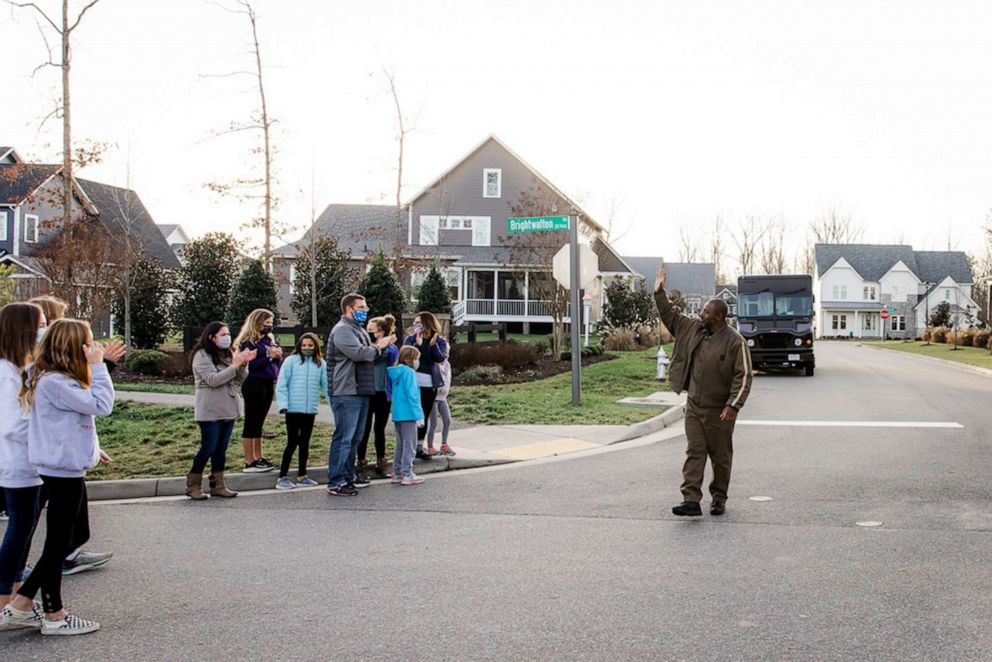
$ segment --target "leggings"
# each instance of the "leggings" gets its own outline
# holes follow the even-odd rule
[[[295,450],[299,447],[299,467],[298,476],[305,476],[307,472],[307,464],[309,452],[309,446],[315,421],[316,414],[295,413],[287,412],[285,416],[287,433],[287,445],[284,451],[280,468],[279,477],[287,477],[290,465]]]
[[[433,447],[434,436],[437,426],[437,421],[439,414],[442,422],[441,441],[442,445],[447,444],[451,421],[450,409],[446,400],[436,400],[430,415],[427,437],[428,446]]]
[[[219,473],[225,471],[226,453],[229,441],[233,431],[234,420],[219,421],[202,421],[198,422],[201,432],[201,444],[200,449],[194,459],[191,472],[202,474],[209,458],[212,473]]]
[[[274,395],[275,382],[270,379],[253,379],[249,378],[242,384],[242,392],[245,410],[242,439],[256,439],[262,437],[264,421],[271,407]]]
[[[369,413],[366,419],[365,429],[362,440],[357,449],[357,457],[359,461],[364,461],[367,456],[368,441],[373,428],[375,436],[374,440],[376,457],[378,461],[384,460],[386,453],[386,444],[385,431],[390,414],[391,404],[386,395],[386,391],[376,391],[374,395],[370,397],[370,404]]]
[[[13,584],[23,580],[23,571],[28,558],[32,540],[40,513],[40,486],[22,488],[0,488],[0,493],[5,494],[9,519],[0,550],[0,595],[10,595],[13,591]]]
[[[430,387],[420,387],[420,395],[423,413],[423,418],[425,422],[429,419],[433,408],[437,393],[437,389]],[[423,442],[427,433],[427,426],[417,428],[417,450],[423,450]]]
[[[85,481],[83,477],[74,478],[52,477],[42,475],[41,477],[48,494],[48,501],[46,521],[47,533],[41,557],[18,591],[19,595],[31,599],[40,590],[45,613],[55,613],[62,609],[61,587],[63,563],[68,554],[82,545],[89,539],[88,507]]]

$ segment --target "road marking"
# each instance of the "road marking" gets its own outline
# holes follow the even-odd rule
[[[881,526],[883,523],[879,521],[872,521],[862,521],[856,522],[856,525],[860,527],[872,528]]]
[[[752,496],[748,499],[755,502],[768,502],[772,501],[772,497],[766,496]]]
[[[963,425],[955,422],[901,421],[815,421],[793,420],[739,420],[736,424],[747,426],[807,427],[856,427],[879,428],[929,428],[964,429]]]

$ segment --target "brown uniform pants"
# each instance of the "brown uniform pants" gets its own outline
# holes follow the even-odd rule
[[[702,486],[707,456],[709,457],[713,474],[709,488],[713,503],[722,503],[726,501],[731,474],[733,451],[732,439],[735,423],[722,421],[719,417],[723,409],[702,408],[694,405],[691,400],[686,404],[685,425],[687,440],[686,459],[683,468],[683,481],[681,489],[685,501],[700,502],[702,498]]]

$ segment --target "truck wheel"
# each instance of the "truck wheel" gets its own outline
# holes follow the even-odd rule
[[[813,376],[814,374],[814,370],[815,366],[813,365],[806,365],[805,368],[805,375],[808,376]]]

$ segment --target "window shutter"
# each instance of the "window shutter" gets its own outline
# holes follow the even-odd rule
[[[473,219],[472,228],[472,246],[491,246],[491,218],[487,217],[483,218],[478,218]]]
[[[420,216],[420,235],[419,244],[422,246],[437,246],[439,241],[439,218],[436,216]]]

